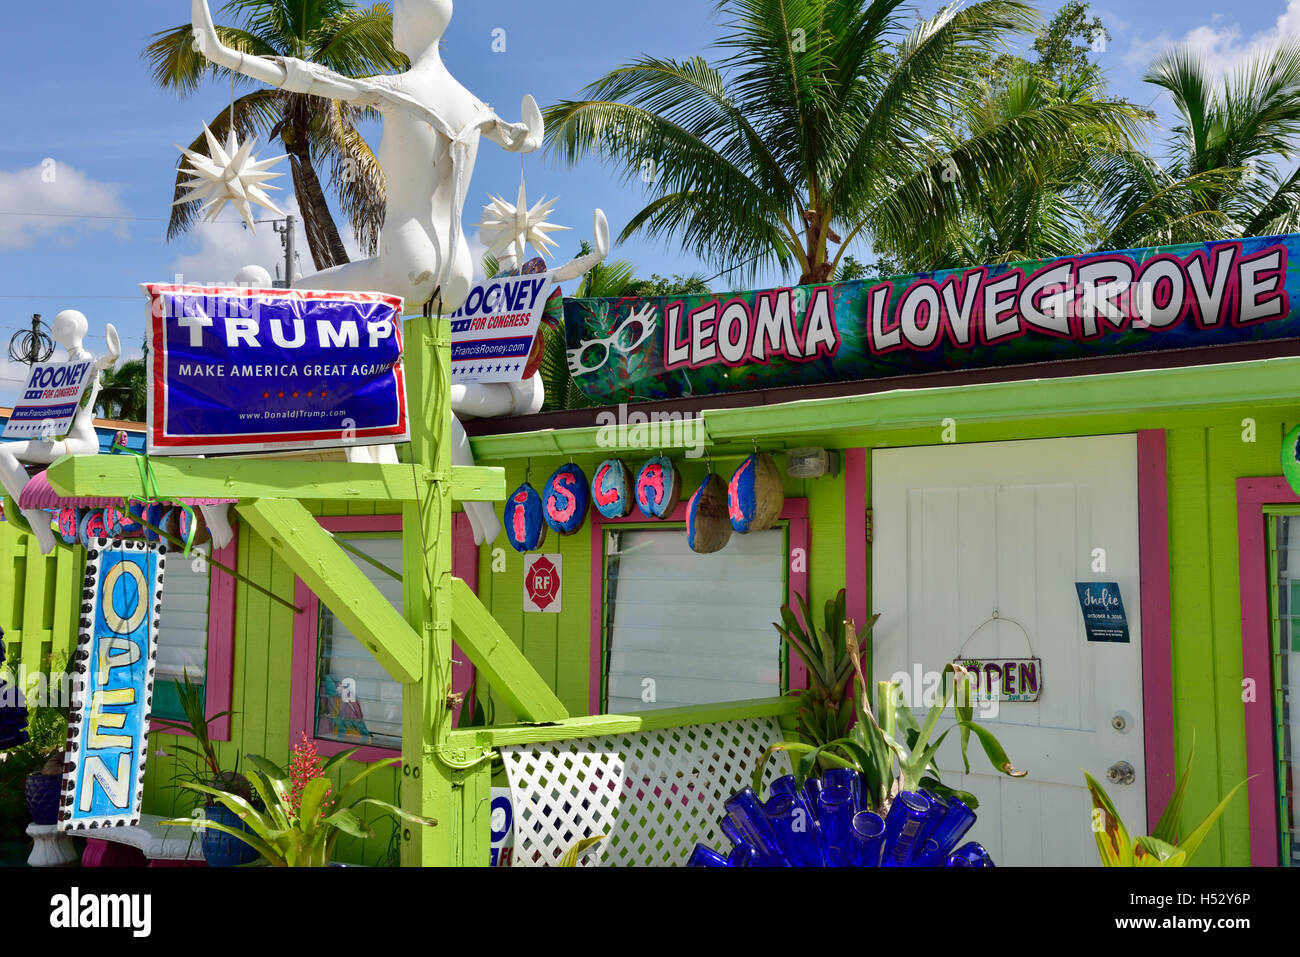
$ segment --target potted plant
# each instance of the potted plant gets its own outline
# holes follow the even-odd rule
[[[817,767],[853,769],[863,775],[867,807],[885,814],[897,793],[925,789],[946,798],[955,796],[972,809],[978,808],[978,799],[966,792],[958,792],[942,784],[934,757],[953,727],[935,735],[939,721],[949,705],[953,705],[964,767],[969,774],[967,747],[973,732],[994,769],[1013,778],[1027,774],[1015,768],[995,736],[973,720],[971,672],[951,663],[943,671],[940,694],[921,725],[906,704],[899,682],[879,681],[877,709],[872,709],[862,666],[860,637],[865,637],[879,616],[874,616],[861,633],[844,617],[846,592],[842,590],[825,608],[826,629],[811,628],[812,615],[805,601],[798,599],[806,628],[800,625],[788,605],[782,608],[783,624],[776,624],[777,631],[809,667],[810,704],[800,712],[799,729],[806,742],[783,742],[767,748],[754,774],[754,791],[759,791],[766,762],[776,750],[801,755],[794,774],[799,786]],[[852,694],[854,676],[862,687],[860,697]]]
[[[1200,824],[1187,833],[1182,830],[1182,813],[1194,755],[1195,739],[1194,735],[1186,766],[1167,805],[1151,835],[1132,837],[1104,789],[1090,774],[1084,773],[1092,800],[1093,830],[1102,864],[1107,867],[1173,867],[1186,866],[1234,797],[1249,779],[1241,782],[1231,790]]]
[[[248,845],[274,867],[328,867],[340,834],[361,838],[374,837],[373,831],[363,820],[357,809],[369,804],[404,820],[424,826],[434,826],[438,822],[416,816],[376,798],[361,798],[340,809],[329,775],[357,752],[355,747],[323,761],[305,733],[294,748],[289,768],[281,767],[260,756],[248,755],[249,781],[261,806],[239,795],[194,782],[182,782],[180,786],[213,797],[241,820],[244,829],[237,829],[210,818],[164,822],[171,825],[192,825],[208,830],[220,831]],[[369,765],[344,783],[338,794],[346,793],[373,773],[400,762],[397,757]]]
[[[177,786],[200,784],[252,801],[255,795],[247,778],[238,772],[238,754],[231,770],[224,769],[211,736],[211,723],[233,714],[230,710],[206,716],[203,686],[193,683],[185,671],[182,681],[173,682],[185,721],[157,719],[158,724],[168,730],[190,735],[193,744],[176,743],[175,751],[188,757],[190,764],[182,764]],[[202,829],[201,840],[205,860],[210,867],[226,867],[250,864],[260,856],[246,844],[223,832],[213,829]],[[245,829],[239,817],[211,796],[207,796],[201,808],[195,810],[202,818],[215,821],[233,830]]]

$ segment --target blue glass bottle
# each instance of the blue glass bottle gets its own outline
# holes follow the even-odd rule
[[[748,867],[755,866],[755,860],[756,856],[752,847],[747,844],[738,844],[732,850],[727,860],[727,866],[734,868]]]
[[[731,819],[729,815],[724,815],[719,820],[720,829],[733,846],[746,843],[745,839]]]
[[[995,865],[985,848],[977,842],[969,842],[948,856],[945,866],[950,867],[994,867]]]
[[[854,867],[875,867],[880,865],[886,825],[884,819],[874,812],[867,810],[856,813],[852,820],[852,842],[850,847],[849,860]]]
[[[818,803],[818,799],[824,783],[820,779],[813,777],[809,777],[805,782],[803,789],[806,804],[816,817],[820,814]]]
[[[882,862],[883,866],[890,867],[906,866],[917,843],[917,839],[927,822],[927,818],[935,809],[934,802],[919,792],[902,791],[895,798],[886,819],[886,830]]]
[[[702,844],[697,844],[686,864],[687,867],[705,867],[724,868],[730,866],[727,857]]]
[[[757,858],[753,866],[791,866],[783,851],[775,831],[765,812],[762,804],[752,788],[746,787],[732,796],[725,805],[728,814],[745,843],[751,846]]]
[[[795,867],[825,867],[823,851],[816,832],[817,824],[812,819],[801,799],[783,794],[770,798],[765,809],[787,859]]]
[[[856,770],[844,768],[834,768],[825,772],[822,779],[824,787],[837,786],[849,787],[853,795],[854,807],[855,812],[866,809],[865,796],[865,790],[862,777]]]
[[[826,866],[837,867],[849,866],[848,855],[851,839],[852,820],[855,813],[852,791],[849,787],[825,785],[818,796],[818,817],[825,843]]]
[[[959,799],[953,797],[946,800],[946,808],[941,818],[936,818],[934,825],[927,828],[917,851],[913,856],[914,866],[932,867],[941,865],[976,821],[976,813]]]
[[[800,795],[797,787],[796,780],[793,775],[785,775],[772,781],[769,787],[769,800],[780,795],[785,795],[793,797]]]

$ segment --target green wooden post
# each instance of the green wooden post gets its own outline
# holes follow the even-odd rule
[[[490,852],[490,765],[481,749],[454,749],[449,746],[453,712],[449,704],[452,667],[452,506],[450,416],[450,322],[443,318],[416,318],[406,324],[405,351],[414,469],[430,480],[419,483],[418,501],[403,504],[404,606],[407,621],[422,639],[423,675],[421,682],[403,685],[403,749],[401,799],[404,809],[439,822],[432,828],[402,824],[402,862],[404,866],[487,866]]]

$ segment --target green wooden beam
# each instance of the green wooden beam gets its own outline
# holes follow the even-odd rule
[[[421,641],[400,612],[386,599],[300,502],[286,499],[260,499],[238,505],[238,512],[271,546],[274,551],[322,600],[339,619],[377,659],[393,679],[403,683],[418,682],[422,674]]]
[[[522,719],[532,722],[554,722],[569,718],[567,709],[462,579],[452,578],[452,627],[457,644],[489,681],[492,687]]]
[[[464,729],[453,732],[449,742],[452,747],[469,750],[518,744],[534,743],[716,723],[751,718],[793,715],[798,709],[801,701],[797,696],[783,697],[654,710],[627,715],[599,715],[571,718],[544,725],[522,725]]]
[[[192,498],[287,499],[381,501],[411,501],[416,499],[416,477],[428,484],[436,479],[436,473],[408,465],[357,464],[338,462],[289,462],[270,459],[167,459],[154,457],[147,460],[148,482],[141,477],[141,458],[131,455],[65,456],[49,468],[47,475],[55,491],[66,496]],[[502,501],[506,496],[504,471],[498,468],[453,466],[450,470],[452,497],[460,501]],[[421,498],[428,495],[426,484],[419,491]]]

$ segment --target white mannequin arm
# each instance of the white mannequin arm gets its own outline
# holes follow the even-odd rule
[[[493,124],[485,128],[483,136],[511,152],[533,152],[540,148],[544,137],[545,125],[539,108],[531,95],[526,95],[523,99],[521,106],[522,123],[512,124],[497,118]]]
[[[219,39],[207,0],[192,0],[192,27],[196,49],[210,62],[227,68],[269,85],[280,87],[286,82],[286,70],[272,59],[244,54],[225,46]]]
[[[553,271],[552,275],[553,281],[557,283],[580,278],[601,262],[608,256],[610,249],[609,229],[607,219],[602,210],[596,209],[594,215],[593,229],[594,235],[594,251],[589,255],[575,259]]]

